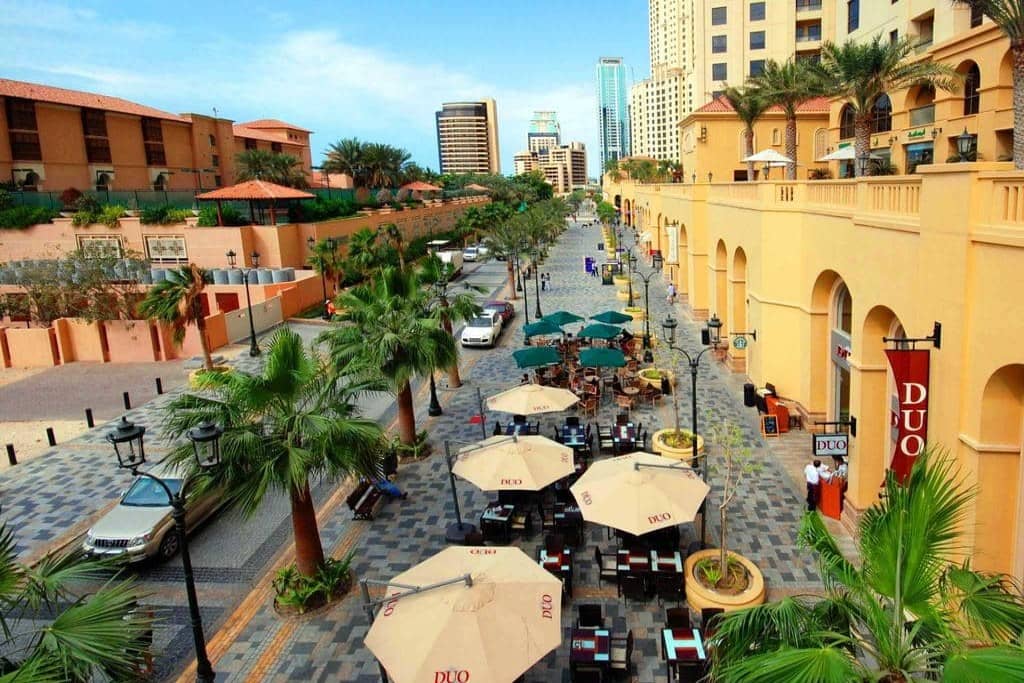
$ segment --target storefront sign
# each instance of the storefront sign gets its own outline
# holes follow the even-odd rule
[[[849,335],[839,330],[833,329],[831,332],[831,348],[830,353],[833,363],[845,369],[850,370],[849,359],[851,353],[851,343]]]
[[[747,346],[747,339],[743,336],[736,336],[733,340],[733,347],[738,350],[744,350]]]
[[[924,449],[927,437],[927,425],[930,357],[928,350],[915,350],[887,349],[886,353],[893,373],[899,404],[897,423],[898,434],[890,467],[901,483],[905,480],[916,458]]]
[[[913,139],[922,138],[926,136],[927,132],[925,128],[922,128],[908,132],[907,137],[909,139]]]
[[[844,433],[833,433],[831,434],[812,434],[812,440],[813,454],[816,456],[848,456],[848,435]]]

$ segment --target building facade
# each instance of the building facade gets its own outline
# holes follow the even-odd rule
[[[557,196],[571,193],[573,190],[585,187],[587,183],[587,157],[585,145],[581,142],[571,142],[567,144],[546,149],[541,152],[524,151],[514,155],[516,175],[539,169]]]
[[[540,154],[550,148],[561,145],[560,132],[560,125],[555,111],[535,111],[531,119],[527,135],[528,151]]]
[[[628,87],[625,68],[622,58],[614,57],[601,57],[596,69],[598,117],[599,143],[602,170],[607,162],[612,160],[616,161],[630,155],[630,136],[628,106]]]
[[[675,69],[634,84],[630,90],[630,126],[632,133],[632,156],[641,156],[661,160],[677,161],[681,158],[679,122],[688,113],[684,105],[686,80],[683,70]]]
[[[435,113],[438,146],[440,174],[478,173],[500,174],[500,162],[496,105],[493,99],[486,98],[479,101],[444,103],[441,110]]]
[[[527,150],[524,150],[514,155],[514,171],[515,175],[521,175],[537,169],[538,161],[538,153]]]
[[[296,156],[308,173],[311,169],[309,131],[271,118],[235,125],[228,119],[196,114],[174,114],[114,97],[0,78],[0,176],[27,191],[51,191],[100,189],[135,190],[151,189],[196,190],[234,183],[236,153],[251,148],[271,149]]]

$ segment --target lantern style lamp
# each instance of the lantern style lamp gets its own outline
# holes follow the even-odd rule
[[[705,328],[702,332],[703,341],[704,345],[717,346],[721,340],[721,334],[722,322],[715,312],[708,321]]]
[[[219,465],[221,460],[220,445],[220,439],[224,430],[219,426],[207,420],[189,431],[187,435],[193,446],[195,458],[199,467],[205,470]]]
[[[235,267],[236,263],[236,259],[237,255],[233,250],[228,250],[225,255],[228,261],[229,267]]]
[[[676,331],[679,323],[670,315],[668,315],[662,324],[664,338],[669,347],[674,347],[676,336]]]
[[[119,467],[126,469],[133,470],[145,464],[145,458],[143,442],[146,427],[136,426],[123,416],[114,430],[106,435],[107,441],[113,445],[118,461]]]
[[[966,162],[972,150],[974,138],[967,130],[965,126],[963,133],[956,138],[959,157],[959,162]]]

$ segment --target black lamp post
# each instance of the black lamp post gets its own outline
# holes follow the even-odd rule
[[[207,652],[196,592],[193,571],[187,544],[185,498],[183,487],[174,493],[163,479],[139,469],[146,462],[143,442],[145,427],[137,426],[122,417],[115,430],[107,434],[106,439],[114,448],[119,467],[127,469],[137,476],[144,476],[154,481],[163,488],[171,505],[181,556],[197,663],[196,680],[201,683],[213,683],[215,676]],[[188,432],[188,437],[192,443],[197,464],[201,469],[208,470],[220,464],[219,439],[223,432],[220,427],[209,422],[204,422]]]
[[[250,256],[252,263],[252,268],[240,268],[245,288],[247,304],[248,318],[250,329],[250,346],[249,355],[252,357],[259,356],[261,352],[257,343],[252,310],[249,283],[250,274],[254,272],[258,268],[260,257],[259,252],[254,250]],[[230,267],[234,268],[236,263],[236,255],[233,250],[229,250],[226,255]]]
[[[686,350],[676,344],[676,330],[679,324],[670,314],[662,324],[664,336],[669,349],[682,353],[688,363],[691,376],[691,391],[693,459],[696,463],[697,453],[697,441],[698,429],[696,395],[698,370],[700,361],[706,352],[712,349],[717,349],[721,339],[720,334],[722,322],[714,313],[705,328],[701,330],[701,342],[706,347],[695,356],[691,356]],[[705,542],[706,534],[706,499],[701,508],[701,542]],[[702,480],[707,483],[707,465],[705,461],[700,467]],[[675,402],[675,391],[672,396]]]
[[[972,150],[974,138],[967,130],[965,126],[963,133],[956,137],[959,158],[958,162],[966,162]]]
[[[644,362],[650,363],[654,360],[650,342],[650,332],[649,285],[651,280],[658,271],[656,269],[647,275],[637,270],[637,275],[641,278],[644,283],[645,309],[644,332],[643,338],[644,358]]]
[[[629,271],[628,278],[628,308],[634,308],[634,300],[632,286],[632,275],[637,262],[637,256],[630,251],[628,251],[626,260]]]
[[[536,246],[534,246],[533,255],[533,270],[532,275],[535,282],[535,299],[536,303],[535,312],[535,317],[539,320],[543,315],[540,304],[539,293],[540,289],[539,284],[540,277],[539,266],[538,250]]]

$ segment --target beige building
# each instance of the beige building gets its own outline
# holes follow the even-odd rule
[[[585,187],[587,180],[586,172],[587,164],[586,148],[583,142],[572,142],[568,144],[550,148],[540,153],[525,151],[516,154],[514,158],[516,175],[534,170],[540,170],[556,195],[570,194],[574,189]]]
[[[634,84],[630,91],[630,122],[632,146],[632,156],[643,156],[657,159],[680,160],[680,140],[678,132],[679,122],[689,111],[684,105],[686,79],[683,70],[675,69],[663,73],[661,77],[653,77]]]
[[[436,112],[436,120],[440,173],[485,173],[500,174],[500,160],[498,140],[498,127],[495,100],[488,98],[479,101],[444,103],[441,110]]]
[[[538,162],[538,156],[536,152],[530,151],[521,151],[514,156],[514,169],[515,175],[521,175],[536,169]]]

